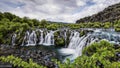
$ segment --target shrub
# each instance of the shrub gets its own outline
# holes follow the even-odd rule
[[[104,40],[102,40],[102,41],[94,43],[90,45],[83,50],[83,55],[75,59],[76,60],[72,63],[71,64],[69,60],[66,61],[68,62],[63,63],[63,64],[57,61],[55,61],[59,66],[61,68],[119,68],[120,67],[119,63],[120,65],[120,62],[114,60],[116,57],[115,52],[116,54],[116,51],[113,46],[113,45],[108,42]]]
[[[13,64],[14,68],[16,65],[17,67],[30,68],[46,68],[46,67],[39,65],[36,63],[35,63],[30,59],[29,58],[29,62],[26,62],[21,59],[22,58],[15,57],[12,55],[6,57],[5,56],[1,56],[0,59],[2,62],[8,62],[12,64]]]

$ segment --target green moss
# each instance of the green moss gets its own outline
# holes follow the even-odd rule
[[[81,31],[80,33],[80,37],[81,36],[85,35],[85,31]]]
[[[107,29],[111,27],[111,23],[110,22],[106,22],[105,24],[104,22],[104,28]]]
[[[55,44],[55,45],[60,46],[64,46],[65,45],[64,40],[64,38],[58,38],[54,41],[56,41]]]
[[[64,46],[65,42],[64,43],[64,38],[62,37],[60,37],[60,31],[58,31],[54,33],[55,43],[56,46]]]

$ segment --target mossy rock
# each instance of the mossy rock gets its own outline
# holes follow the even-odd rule
[[[55,44],[57,46],[64,46],[65,44],[64,39],[62,38],[58,38],[54,41],[56,41]]]

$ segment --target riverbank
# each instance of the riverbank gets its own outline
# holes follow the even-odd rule
[[[53,50],[51,49],[55,47],[48,47],[41,46],[37,46],[31,47],[33,46],[25,47],[12,47],[8,45],[1,45],[0,48],[0,56],[7,56],[12,55],[20,58],[27,62],[29,62],[29,59],[32,59],[35,63],[45,66],[49,68],[55,68],[57,65],[53,62],[50,60],[54,58],[55,60],[56,56],[56,53],[52,51]],[[0,65],[3,64],[5,63],[0,63]]]

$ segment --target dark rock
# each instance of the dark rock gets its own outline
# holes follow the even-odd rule
[[[14,68],[12,64],[8,63],[4,63],[0,61],[0,68]]]
[[[120,19],[120,3],[113,5],[106,8],[102,11],[98,13],[91,16],[85,17],[80,19],[76,21],[76,23],[80,23],[91,22],[113,22]]]
[[[116,53],[116,56],[119,57],[120,57],[120,53]]]

